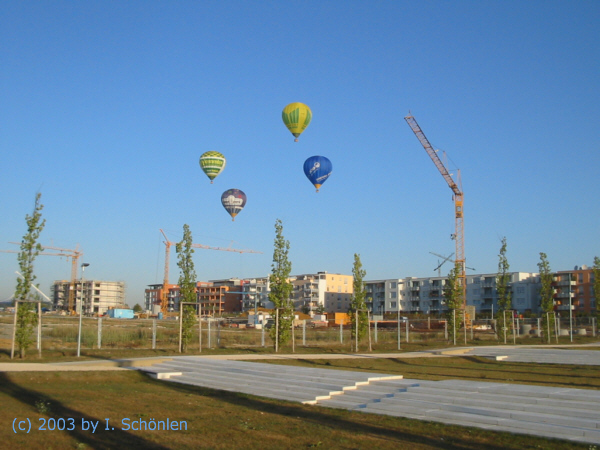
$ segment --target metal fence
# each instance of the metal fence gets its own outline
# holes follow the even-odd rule
[[[437,342],[441,345],[452,344],[465,344],[484,341],[491,343],[516,343],[517,339],[522,343],[525,338],[528,344],[546,344],[548,332],[553,342],[566,343],[580,336],[597,336],[596,322],[594,318],[561,318],[557,317],[551,328],[544,330],[542,318],[524,319],[511,317],[506,319],[506,328],[500,327],[495,320],[480,320],[468,322],[466,327],[457,317],[457,326],[454,336],[448,329],[448,322],[443,319],[413,319],[397,321],[371,321],[368,340],[362,340],[359,349],[365,350],[368,345],[389,349],[400,348],[404,343]],[[81,349],[162,349],[177,350],[179,346],[179,321],[171,319],[129,319],[83,318]],[[223,319],[204,319],[194,327],[189,347],[190,351],[214,348],[234,348],[273,347],[274,343],[268,329],[251,328]],[[293,332],[293,343],[287,343],[286,348],[295,346],[333,348],[355,352],[356,343],[352,338],[352,331],[349,326],[331,325],[324,327],[312,327],[309,321],[296,322]],[[41,336],[42,349],[53,350],[73,349],[77,346],[79,317],[44,315],[42,319]],[[13,314],[2,314],[0,318],[0,346],[10,349],[13,330]]]

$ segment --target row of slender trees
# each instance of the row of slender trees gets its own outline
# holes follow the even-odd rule
[[[38,320],[35,311],[36,302],[41,300],[37,293],[31,293],[36,277],[34,273],[34,263],[36,258],[43,249],[38,240],[46,222],[42,217],[41,193],[36,193],[33,213],[26,215],[27,231],[21,242],[18,259],[21,276],[17,280],[15,299],[18,303],[16,322],[15,339],[21,358],[25,357],[26,351],[33,342],[33,332]],[[276,325],[270,332],[274,342],[283,345],[290,341],[294,316],[294,306],[291,297],[293,286],[289,278],[293,267],[289,258],[290,242],[284,238],[282,221],[277,219],[275,223],[275,234],[272,270],[269,277],[270,285],[269,300],[275,305],[277,318]],[[183,238],[176,246],[180,273],[179,282],[182,306],[182,347],[184,352],[190,342],[195,321],[195,309],[192,304],[196,303],[196,275],[193,259],[192,234],[189,227],[186,223],[183,227]],[[361,340],[368,334],[368,317],[364,279],[367,273],[363,268],[359,254],[354,254],[353,273],[353,297],[349,311],[352,339]],[[505,312],[512,309],[509,267],[507,256],[507,242],[505,236],[501,241],[497,277],[498,309],[496,316],[499,327],[505,334],[508,329]],[[449,273],[444,292],[448,312],[447,316],[449,336],[454,336],[457,328],[456,310],[462,308],[464,292],[460,280],[460,265],[455,265]],[[553,301],[552,274],[546,253],[540,253],[540,261],[538,265],[541,281],[540,291],[543,329],[554,329]],[[596,299],[600,299],[600,258],[595,256],[593,265],[594,279],[593,289]]]

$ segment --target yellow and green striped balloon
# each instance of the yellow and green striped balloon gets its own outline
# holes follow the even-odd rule
[[[207,151],[200,156],[199,163],[201,168],[211,181],[211,185],[215,177],[219,175],[224,169],[226,165],[226,160],[223,154],[219,152],[215,151]]]
[[[283,122],[295,138],[295,142],[298,142],[298,138],[303,131],[304,131],[311,121],[312,117],[312,112],[308,106],[299,102],[289,103],[283,110],[282,115]]]

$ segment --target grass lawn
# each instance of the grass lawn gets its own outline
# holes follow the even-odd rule
[[[79,448],[109,449],[118,448],[274,448],[405,449],[590,449],[589,445],[435,423],[304,405],[154,380],[136,371],[113,372],[22,372],[0,373],[0,424],[0,446],[5,448],[52,449]],[[291,364],[403,374],[407,378],[435,379],[458,378],[488,381],[502,381],[594,389],[600,388],[600,375],[597,367],[550,365],[497,362],[473,357],[446,358],[286,361]],[[135,431],[122,429],[125,418],[135,421],[186,421],[188,430]],[[31,433],[13,433],[13,425],[28,418],[31,422]],[[40,418],[48,425],[57,424],[73,430],[39,430]],[[82,429],[82,421],[98,423],[96,431]],[[106,430],[106,418],[112,430]]]

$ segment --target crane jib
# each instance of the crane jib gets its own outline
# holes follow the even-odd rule
[[[420,127],[412,116],[406,116],[405,119],[428,154],[449,186],[451,188],[455,195],[462,195],[462,193],[458,186],[450,174],[426,137]]]

